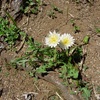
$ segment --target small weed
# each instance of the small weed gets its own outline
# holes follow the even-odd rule
[[[38,15],[37,14],[39,13],[40,9],[41,8],[39,8],[41,4],[42,6],[42,1],[40,0],[33,0],[35,1],[31,0],[25,0],[24,4],[25,5],[21,7],[21,11],[25,14],[32,14],[30,13]]]
[[[100,28],[96,28],[96,33],[100,34]]]
[[[70,21],[71,22],[73,27],[74,27],[74,31],[75,33],[79,33],[80,31],[80,27],[76,25],[76,24],[72,18]]]
[[[52,5],[53,10],[59,12],[57,13],[62,13],[63,15],[63,11],[59,8],[54,5]]]
[[[6,19],[0,18],[0,24],[1,22],[0,27],[0,37],[4,37],[4,41],[8,43],[10,47],[15,44],[16,40],[18,40],[20,36],[19,31],[19,30],[15,25],[11,24],[9,24],[9,23]]]
[[[16,25],[12,24],[9,23],[8,20],[0,17],[0,24],[1,22],[0,27],[0,37],[4,37],[4,40],[9,46],[10,47],[14,46],[16,44],[16,40],[17,41],[21,39],[22,32]]]
[[[74,28],[75,33],[79,33],[80,32],[80,28],[79,27],[75,25]]]
[[[50,10],[47,15],[51,18],[53,18],[51,19],[57,18],[54,11]]]
[[[51,19],[57,18],[56,15],[55,11],[56,12],[63,14],[63,11],[59,8],[54,5],[51,5],[52,9],[49,11],[47,15],[51,18],[53,18]]]

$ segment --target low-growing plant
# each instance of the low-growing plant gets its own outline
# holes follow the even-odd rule
[[[52,10],[48,11],[48,14],[47,14],[50,18],[55,19],[53,18],[57,18],[55,12]]]
[[[51,18],[53,19],[56,18],[57,18],[55,11],[56,12],[63,14],[63,10],[62,10],[56,6],[55,5],[51,5],[51,7],[52,7],[50,11],[49,10],[47,15]]]
[[[40,10],[39,8],[41,4],[42,6],[42,1],[40,0],[33,0],[35,1],[31,0],[25,0],[24,3],[25,4],[21,7],[21,11],[25,14],[29,14],[32,13],[37,15]]]
[[[71,22],[73,27],[74,27],[74,31],[75,33],[79,33],[80,31],[80,27],[76,25],[76,24],[72,18],[70,21]]]
[[[29,74],[32,76],[34,76],[38,74],[44,75],[49,73],[51,71],[58,71],[59,73],[59,78],[60,76],[63,80],[64,84],[66,84],[68,86],[78,88],[86,100],[88,100],[90,96],[90,92],[88,88],[84,87],[86,86],[86,81],[85,83],[82,79],[82,70],[80,70],[80,66],[79,64],[81,60],[83,55],[82,46],[83,45],[76,45],[75,43],[75,39],[69,34],[64,33],[64,34],[61,35],[55,31],[54,32],[50,32],[46,38],[45,36],[45,45],[43,45],[40,43],[35,42],[33,38],[32,37],[28,37],[27,41],[26,41],[28,48],[24,56],[11,61],[11,63],[16,69],[19,66],[23,66],[23,68],[28,68],[30,69]]]
[[[11,47],[16,44],[16,41],[20,40],[22,33],[25,33],[21,31],[16,25],[12,24],[10,24],[8,20],[1,17],[0,18],[0,24],[1,22],[0,27],[0,37],[3,37],[5,42],[10,46],[8,47]]]
[[[96,28],[96,33],[100,34],[98,33],[100,33],[100,28]]]
[[[53,10],[58,12],[59,13],[63,13],[63,11],[61,9],[54,5],[52,5]]]
[[[0,19],[0,24],[1,22],[0,27],[0,37],[4,37],[4,41],[6,42],[11,46],[15,44],[16,40],[18,40],[19,36],[19,30],[15,25],[11,24],[9,24],[8,20],[1,18]]]

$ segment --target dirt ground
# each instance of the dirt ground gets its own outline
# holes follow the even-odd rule
[[[34,15],[32,14],[28,17],[24,15],[23,15],[22,19],[18,22],[17,23],[20,28],[25,31],[28,35],[32,36],[35,40],[43,43],[43,38],[47,35],[49,31],[53,31],[56,30],[61,33],[69,33],[75,37],[76,42],[80,44],[86,35],[90,36],[89,44],[83,47],[87,54],[85,61],[85,65],[89,67],[88,68],[85,73],[85,74],[93,86],[94,98],[89,99],[92,100],[100,100],[100,35],[96,33],[96,28],[100,28],[100,0],[96,0],[91,4],[83,0],[81,3],[77,4],[76,3],[71,1],[72,0],[67,1],[61,0],[44,0],[44,2],[48,5],[46,6],[41,7],[41,11],[38,15]],[[9,66],[5,66],[5,59],[7,59],[7,63],[8,62],[18,56],[23,54],[24,50],[23,48],[18,55],[14,52],[8,51],[4,51],[1,53],[0,60],[0,66],[2,67],[2,71],[0,73],[0,95],[1,95],[0,100],[31,100],[31,99],[25,99],[25,96],[22,96],[29,93],[32,95],[32,99],[33,100],[64,100],[58,96],[60,92],[59,91],[56,86],[52,84],[41,79],[37,80],[28,75],[28,73],[24,71],[12,69],[9,70]],[[63,10],[63,14],[61,13],[55,12],[56,18],[53,19],[48,16],[48,13],[51,9],[51,4],[53,4],[59,8]],[[70,20],[74,19],[75,24],[79,27],[80,27],[80,32],[75,33],[74,28]],[[3,88],[3,92],[1,93],[1,92]]]

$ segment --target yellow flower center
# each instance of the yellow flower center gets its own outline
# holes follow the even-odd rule
[[[50,41],[52,43],[56,43],[57,41],[57,36],[51,36]]]
[[[62,43],[65,45],[66,45],[70,43],[70,40],[68,39],[63,39]]]

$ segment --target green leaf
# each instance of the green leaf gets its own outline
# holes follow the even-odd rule
[[[67,67],[65,63],[62,67],[61,65],[60,76],[60,77],[64,79],[65,78],[66,78],[67,71]]]
[[[10,62],[14,65],[22,65],[24,68],[26,66],[26,62],[30,61],[26,58],[24,57],[20,58],[18,58],[14,60],[13,60]]]
[[[46,73],[47,72],[46,69],[46,65],[43,65],[38,68],[36,70],[37,73]]]
[[[75,33],[79,32],[80,31],[80,27],[79,27],[75,25],[74,28]]]
[[[83,43],[88,44],[89,42],[90,37],[89,36],[85,36],[83,40]]]
[[[24,9],[24,13],[28,13],[28,12],[30,8],[31,7],[27,7]]]
[[[41,0],[36,0],[36,1],[39,5],[41,2]]]
[[[28,5],[33,6],[34,4],[34,2],[30,2],[30,4]]]
[[[74,68],[73,68],[69,70],[68,73],[69,76],[75,78],[75,79],[78,78],[79,71]]]
[[[38,9],[31,9],[31,12],[34,14],[38,14]]]
[[[26,33],[21,31],[19,32],[22,37],[26,37]]]
[[[83,92],[82,95],[85,99],[85,100],[89,100],[90,95],[91,91],[86,87],[84,87],[80,90]]]
[[[100,33],[100,28],[96,28],[96,33]]]
[[[31,72],[29,72],[29,75],[32,77],[35,75]]]

